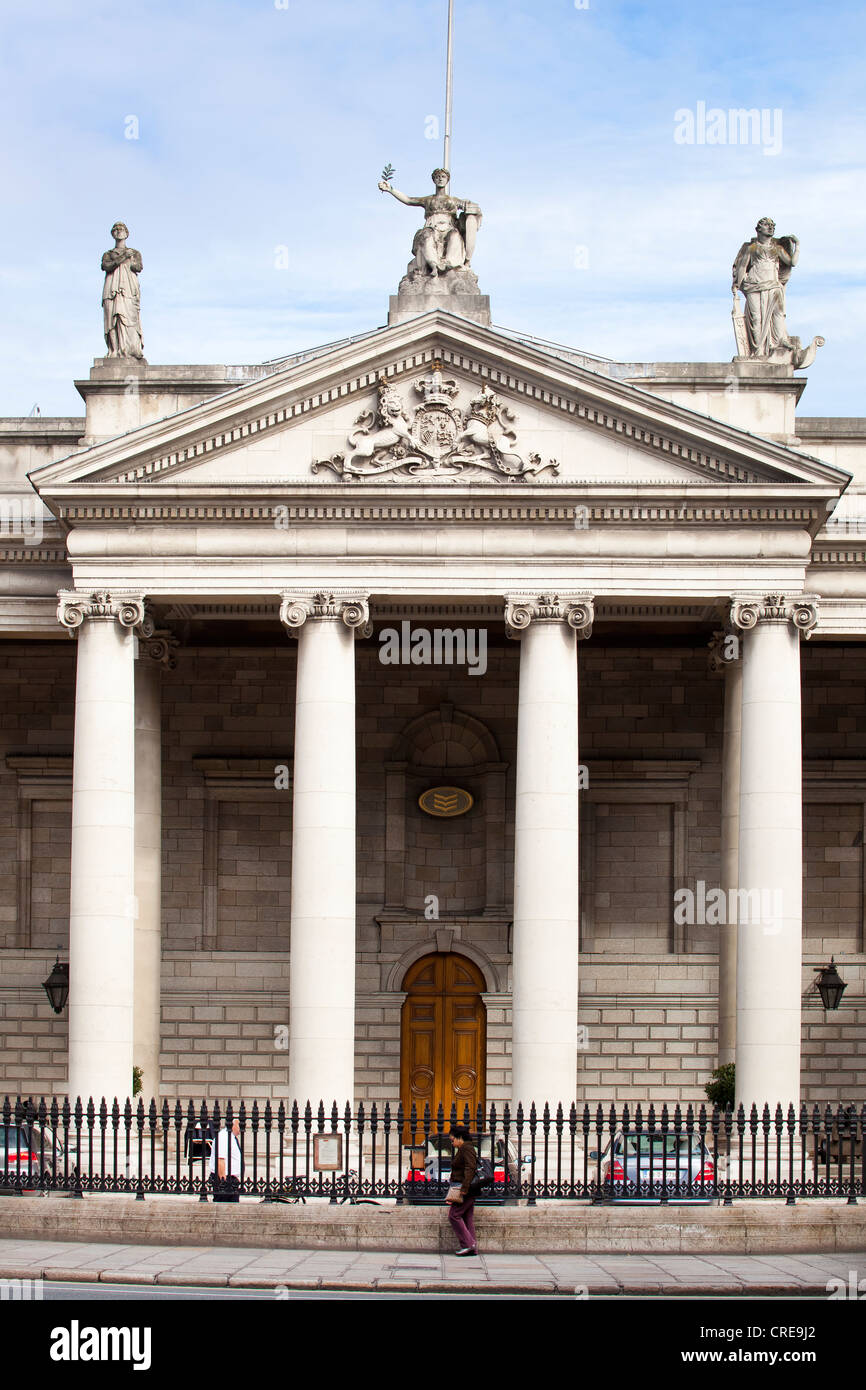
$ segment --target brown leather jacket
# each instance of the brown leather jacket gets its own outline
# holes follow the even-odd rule
[[[477,1167],[477,1154],[471,1142],[467,1140],[459,1147],[455,1146],[452,1162],[450,1180],[453,1186],[459,1181],[461,1185],[461,1193],[465,1200],[468,1193],[469,1185],[475,1175]]]

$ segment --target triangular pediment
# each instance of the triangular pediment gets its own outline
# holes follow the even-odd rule
[[[639,388],[592,371],[536,345],[439,311],[311,356],[218,397],[37,470],[30,478],[46,500],[74,493],[90,495],[222,492],[260,494],[263,489],[321,489],[324,495],[373,489],[477,488],[489,497],[491,487],[531,489],[626,488],[631,492],[688,489],[822,492],[839,495],[849,475],[789,448],[686,409]]]

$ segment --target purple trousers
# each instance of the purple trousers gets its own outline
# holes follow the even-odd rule
[[[475,1199],[468,1197],[461,1204],[449,1203],[449,1221],[458,1239],[461,1248],[476,1249],[476,1238],[474,1224],[474,1211]]]

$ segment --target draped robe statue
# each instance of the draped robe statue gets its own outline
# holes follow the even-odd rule
[[[413,259],[408,268],[406,279],[414,285],[425,284],[433,287],[440,281],[442,290],[477,293],[477,279],[471,269],[471,260],[482,215],[480,207],[471,201],[451,195],[447,190],[450,177],[448,170],[435,169],[432,176],[436,192],[431,195],[411,197],[393,188],[389,181],[383,179],[378,185],[381,191],[389,193],[405,205],[424,208],[425,223],[415,234],[412,247]]]
[[[756,225],[756,237],[742,245],[733,264],[734,328],[739,356],[787,363],[798,369],[811,364],[818,346],[823,346],[824,338],[817,337],[803,350],[800,338],[790,336],[787,329],[785,307],[785,290],[792,271],[799,259],[799,239],[792,235],[775,238],[775,224],[771,218],[763,217]],[[744,295],[746,303],[745,314],[740,309],[738,292]]]
[[[144,360],[140,313],[140,292],[138,276],[144,266],[139,251],[127,246],[128,230],[124,223],[116,223],[110,231],[116,242],[114,248],[104,253],[101,263],[105,276],[102,299],[104,315],[104,333],[109,357],[126,357]]]

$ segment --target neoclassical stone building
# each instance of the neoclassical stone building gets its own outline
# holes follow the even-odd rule
[[[789,353],[716,363],[614,363],[491,326],[485,298],[448,287],[406,281],[384,328],[261,366],[157,366],[131,355],[100,358],[79,386],[85,416],[0,420],[4,513],[0,615],[3,693],[0,762],[0,1063],[6,1092],[126,1095],[133,1064],[143,1067],[145,1095],[445,1100],[697,1100],[713,1066],[736,1057],[742,1099],[864,1100],[860,1053],[866,1038],[866,534],[856,519],[866,479],[866,419],[811,419],[796,410],[805,382]],[[833,954],[848,987],[838,1012],[825,1015],[812,982]],[[71,965],[69,1007],[55,1018],[41,988],[58,951]]]

